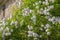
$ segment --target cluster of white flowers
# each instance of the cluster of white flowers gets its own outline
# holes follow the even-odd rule
[[[48,24],[43,25],[42,23],[41,27],[45,29],[52,27]],[[39,28],[42,30],[44,29]]]
[[[45,25],[41,24],[40,30],[43,31],[45,29],[43,29]]]
[[[23,16],[28,16],[30,12],[31,13],[34,11],[30,9],[29,8],[28,6],[27,8],[25,8],[22,10],[23,14]]]
[[[45,16],[46,19],[48,19],[48,21],[52,22],[54,25],[56,22],[60,23],[60,18],[59,17],[51,16]]]
[[[54,0],[47,0],[43,1],[43,4],[48,5],[49,5],[49,2],[54,3]]]
[[[35,6],[36,9],[39,10],[39,4],[43,3],[42,2],[41,0],[39,1],[34,3],[33,6]]]
[[[41,27],[44,27],[43,23],[42,25],[41,23]]]
[[[39,5],[38,7],[39,2],[36,2],[35,5],[36,7],[34,8],[39,9]]]
[[[35,2],[33,5],[34,6],[38,9],[39,9],[39,6],[38,5],[42,3],[42,4],[49,5],[49,4],[48,0],[46,0],[42,2],[42,1]]]
[[[50,28],[51,26],[48,24],[45,25],[46,28]]]
[[[43,2],[39,1],[37,2],[36,2],[32,5],[35,6],[39,6],[37,5],[42,3]]]
[[[41,9],[37,11],[39,12],[37,13],[47,15],[51,15],[49,11],[55,7],[52,5],[50,6],[48,6],[43,9],[44,8],[39,8]]]
[[[54,8],[54,5],[51,5],[49,6],[48,7],[49,10]]]
[[[31,20],[32,20],[35,25],[36,23],[36,16],[34,14],[31,18]]]
[[[9,27],[7,27],[3,30],[5,31],[4,35],[6,36],[11,35],[11,31],[10,33],[9,29],[10,31]]]
[[[46,31],[47,35],[50,35],[51,33],[49,30],[49,29],[44,30]]]
[[[10,25],[12,25],[16,22],[11,21]]]
[[[0,24],[1,27],[3,25],[1,24]]]
[[[41,9],[36,11],[40,14],[43,14],[43,8],[39,8]]]
[[[60,17],[56,17],[56,23],[57,21],[60,25]]]
[[[7,36],[11,35],[11,33],[9,27],[3,28],[2,26],[3,31],[2,32],[2,37],[4,40],[5,36]]]
[[[43,25],[42,23],[40,30],[42,31],[45,30],[46,34],[49,35],[51,34],[50,30],[51,26],[48,24]],[[42,35],[41,34],[41,36],[42,36]]]
[[[10,32],[13,32],[13,29],[10,29]]]
[[[13,29],[10,29],[9,26],[5,26],[8,24],[5,20],[6,19],[2,19],[0,22],[0,32],[2,33],[2,37],[4,40],[5,36],[7,36],[11,35],[11,32],[13,32]],[[17,21],[13,22],[15,21],[11,21],[10,25],[13,25],[13,23],[16,27],[17,25]]]
[[[50,13],[46,10],[44,10],[43,13],[45,15],[50,15]]]
[[[42,38],[42,35],[39,35],[40,38]]]
[[[52,22],[54,25],[56,22],[60,22],[60,18],[59,17],[51,16],[45,16],[46,19],[48,19],[48,21]]]
[[[28,26],[28,30],[29,28],[28,33],[28,37],[37,37],[40,36],[36,33],[32,31],[33,27],[29,25]]]
[[[47,32],[47,35],[50,35],[51,33],[52,32]]]
[[[5,33],[4,35],[7,36],[11,35],[11,32],[7,32],[9,33]]]
[[[56,19],[53,15],[53,17],[48,19],[48,21],[51,21],[54,25],[56,21]]]
[[[45,30],[48,36],[49,35],[51,34],[51,33],[49,29],[51,26],[48,24],[45,25]]]
[[[10,24],[11,25],[15,25],[16,29],[17,27],[17,23],[19,22],[15,21],[12,20]]]
[[[4,28],[2,27],[0,27],[0,31],[3,31]]]
[[[34,38],[34,40],[37,40],[39,38]]]
[[[7,21],[6,23],[5,18],[3,18],[0,22],[0,32],[2,33],[2,37],[3,39],[6,35],[7,36],[11,35],[10,28],[5,25],[7,25]]]
[[[41,31],[43,31],[43,28],[40,28]]]
[[[28,37],[30,37],[34,34],[33,33],[32,31],[28,31]]]
[[[43,4],[48,5],[49,5],[49,4],[48,0],[45,0],[44,2],[43,0]]]
[[[9,27],[6,27],[5,30],[8,31],[9,31]]]
[[[0,19],[0,32],[2,32],[7,24],[5,21],[5,19],[4,17],[1,21]]]
[[[4,26],[6,25],[5,19],[4,17],[1,21]]]
[[[33,29],[33,27],[29,25],[28,24],[28,29],[31,30]]]
[[[28,31],[28,37],[38,37],[39,35],[38,34],[33,32],[34,31]]]
[[[30,10],[28,9],[30,8],[25,8],[21,11],[23,12],[23,16],[27,16],[28,15]]]

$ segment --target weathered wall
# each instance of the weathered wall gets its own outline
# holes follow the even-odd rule
[[[13,9],[12,11],[14,5],[15,7],[16,4],[16,0],[11,0],[13,1],[8,1],[10,2],[6,3],[5,15],[5,18],[10,18],[8,17],[12,16],[12,15],[13,11],[12,13]]]
[[[13,5],[14,7],[17,6],[17,2],[20,0],[10,0],[4,5],[6,6],[5,13],[5,18],[10,18],[12,16],[13,10]],[[3,12],[1,7],[0,12],[0,19],[4,18],[3,17]]]

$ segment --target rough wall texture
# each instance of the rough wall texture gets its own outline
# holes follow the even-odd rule
[[[14,5],[15,6],[16,6],[18,1],[20,0],[10,0],[4,5],[6,6],[5,11],[5,18],[7,18],[11,17],[13,12],[12,13],[13,9],[12,11]],[[0,19],[4,18],[3,17],[3,11],[1,7],[0,12]]]
[[[12,8],[13,9],[12,7],[16,5],[16,0],[11,0],[13,1],[8,1],[10,2],[6,3],[5,15],[5,18],[10,18],[8,17],[12,16],[12,10],[13,12]]]

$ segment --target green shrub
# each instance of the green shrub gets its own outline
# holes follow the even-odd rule
[[[9,20],[6,20],[6,22],[5,23],[8,23],[4,27],[5,29],[4,30],[6,29],[10,29],[7,31],[7,35],[5,34],[4,37],[3,37],[5,40],[10,40],[11,39],[11,40],[60,40],[59,36],[60,37],[60,23],[56,20],[57,16],[59,16],[60,14],[59,14],[59,9],[60,7],[59,7],[59,4],[57,4],[60,1],[54,0],[58,2],[50,1],[47,2],[45,0],[42,1],[42,0],[40,1],[40,0],[37,1],[37,0],[22,0],[22,3],[21,5],[20,8],[14,9],[13,13],[14,12],[13,17],[10,19]],[[8,35],[8,33],[10,32],[10,35]],[[46,3],[45,3],[46,2]],[[6,28],[7,27],[7,28]],[[4,31],[3,32],[4,32]]]

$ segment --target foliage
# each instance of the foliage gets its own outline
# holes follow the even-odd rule
[[[55,0],[55,1],[53,0],[53,1],[48,1],[48,0],[46,1],[46,0],[39,0],[37,1],[37,0],[22,0],[22,4],[21,4],[20,8],[14,9],[13,13],[14,12],[13,17],[10,19],[9,20],[5,20],[5,22],[4,22],[5,25],[3,26],[4,27],[4,30],[2,31],[2,35],[4,36],[0,38],[5,39],[5,40],[60,40],[59,36],[60,37],[60,22],[58,22],[56,18],[57,18],[57,16],[59,16],[60,15],[59,13],[59,10],[60,10],[59,8],[60,8],[58,5],[59,5],[59,1],[58,0]],[[8,31],[3,31],[7,29]],[[5,32],[5,34],[3,34]],[[6,34],[6,33],[8,33]],[[55,13],[55,14],[54,14]],[[5,23],[6,23],[6,24]]]

